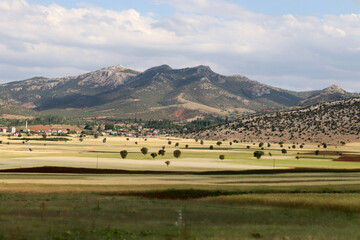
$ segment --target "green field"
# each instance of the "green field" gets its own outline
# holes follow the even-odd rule
[[[168,139],[148,138],[149,139],[108,137],[105,144],[102,139],[85,138],[81,143],[76,137],[67,142],[37,142],[24,143],[3,137],[0,147],[0,169],[5,169],[49,166],[133,170],[149,170],[147,174],[98,174],[0,173],[0,239],[12,240],[37,239],[71,240],[82,239],[285,239],[360,239],[360,171],[360,163],[333,161],[340,157],[339,152],[344,156],[360,156],[360,145],[355,143],[344,146],[330,146],[326,149],[320,148],[320,155],[315,155],[317,144],[305,145],[303,149],[287,149],[294,144],[283,145],[289,152],[282,154],[278,143],[264,149],[265,155],[259,160],[253,157],[253,151],[260,150],[257,143],[223,143],[219,148],[215,142],[205,141],[204,145],[189,139],[170,139],[173,143],[168,146]],[[167,155],[153,159],[149,153],[158,151],[164,145]],[[182,151],[180,158],[175,159],[172,153],[176,148]],[[120,157],[120,150],[127,150],[129,154],[125,160]],[[147,147],[150,151],[145,157],[140,152],[141,147]],[[305,169],[331,169],[334,171],[312,172]],[[293,168],[303,168],[304,172],[291,172]],[[261,170],[266,172],[248,173],[244,170]],[[154,174],[150,171],[164,171],[164,174]],[[226,155],[224,160],[219,159],[220,154]],[[167,159],[171,162],[169,167],[165,163]],[[208,174],[198,174],[206,171],[213,172]],[[209,149],[210,144],[214,146],[214,150]],[[234,171],[221,173],[215,171]],[[173,145],[178,142],[179,148]],[[284,170],[289,172],[276,172]]]

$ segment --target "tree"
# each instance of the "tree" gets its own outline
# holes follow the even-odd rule
[[[163,151],[165,148],[165,146],[162,146]]]
[[[292,145],[292,148],[295,149],[296,147],[296,145]]]
[[[187,150],[189,147],[189,145],[186,144],[185,147]]]
[[[265,153],[262,151],[256,151],[253,153],[254,157],[257,157],[255,158],[260,159],[262,155],[263,156]]]
[[[286,149],[282,149],[281,151],[284,155],[285,153],[286,155],[287,151]]]
[[[319,149],[318,151],[317,149],[315,152],[315,155],[319,155],[320,153]]]
[[[165,160],[165,163],[168,167],[170,165],[170,161],[168,159],[166,162]]]
[[[151,153],[151,156],[153,159],[159,155],[156,153]]]
[[[120,154],[123,159],[125,159],[126,158],[128,154],[127,150],[124,150],[120,151]]]
[[[303,149],[304,147],[304,145],[300,145],[300,148]]]
[[[175,143],[175,147],[178,147],[179,145],[179,143]]]
[[[92,136],[94,136],[94,139],[96,139],[100,136],[96,133]]]
[[[166,151],[162,149],[158,151],[158,155],[164,156]]]
[[[260,143],[259,144],[259,148],[262,148],[264,145],[264,143],[262,142]]]
[[[222,142],[218,141],[216,144],[216,145],[221,146]]]
[[[173,154],[175,158],[179,158],[181,155],[181,151],[179,150],[175,150],[173,153]]]
[[[200,144],[203,145],[204,143],[203,139],[202,141],[201,139]]]
[[[267,147],[271,147],[271,144],[269,143],[268,142]]]
[[[141,152],[144,156],[145,155],[148,153],[148,149],[146,147],[142,147],[144,148],[141,148]]]
[[[272,157],[272,153],[270,152],[268,153],[270,157]]]
[[[231,147],[233,143],[231,142],[229,142],[229,144]]]
[[[170,141],[168,141],[168,145],[171,145],[172,142]]]
[[[322,146],[323,144],[323,148],[327,148],[327,143],[323,143]]]
[[[209,149],[212,150],[214,149],[213,145],[210,145]]]
[[[220,155],[219,158],[220,160],[224,160],[225,159],[225,155]]]
[[[296,159],[299,160],[301,158],[298,156],[296,156]]]
[[[103,143],[106,143],[107,139],[105,137],[103,140]]]

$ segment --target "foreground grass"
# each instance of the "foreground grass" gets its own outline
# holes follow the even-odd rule
[[[65,240],[88,239],[235,239],[357,239],[360,235],[360,213],[350,209],[345,210],[324,208],[319,206],[329,206],[324,200],[328,196],[314,194],[289,196],[282,194],[261,195],[253,194],[208,198],[196,200],[165,200],[123,196],[109,196],[85,193],[67,194],[29,194],[14,193],[10,194],[1,194],[0,221],[0,239],[22,240],[29,239],[44,239]],[[306,199],[313,200],[321,205],[310,207],[295,207],[278,202],[276,206],[267,202],[273,199],[277,200],[286,198],[292,203]],[[344,194],[331,196],[328,202],[348,201],[353,202],[359,196],[355,194]],[[267,198],[265,205],[257,199],[263,197]],[[290,199],[295,196],[295,200]]]

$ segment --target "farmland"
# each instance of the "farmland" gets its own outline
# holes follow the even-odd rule
[[[75,136],[66,142],[9,140],[6,136],[1,138],[0,153],[0,170],[27,168],[35,168],[32,173],[0,172],[0,239],[278,239],[358,239],[360,235],[359,227],[360,211],[360,161],[337,161],[343,159],[358,159],[360,144],[350,143],[343,146],[328,145],[326,149],[316,144],[305,144],[302,149],[298,143],[264,145],[262,150],[257,142],[223,142],[218,146],[216,141],[197,141],[193,139],[161,138],[128,138],[107,136],[96,139],[87,136],[82,142]],[[39,173],[44,165],[68,173]],[[123,173],[91,173],[86,170],[121,170]],[[164,145],[166,152],[164,156],[150,157],[151,152],[157,153]],[[254,158],[254,151],[264,151],[260,159]],[[173,150],[181,150],[181,156],[177,159],[173,155]],[[124,160],[119,153],[122,149],[129,152]],[[139,150],[144,147],[149,149],[145,156]],[[219,155],[224,155],[224,160],[219,159]],[[168,167],[165,161],[171,161]]]

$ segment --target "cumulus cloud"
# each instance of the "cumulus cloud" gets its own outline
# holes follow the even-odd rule
[[[229,1],[201,0],[155,0],[159,4],[169,4],[176,9],[176,13],[170,16],[155,17],[149,14],[143,15],[133,8],[123,11],[114,11],[82,3],[78,8],[67,9],[55,4],[48,6],[31,4],[24,0],[0,0],[0,81],[17,80],[34,76],[43,75],[52,77],[77,74],[107,66],[119,64],[141,70],[160,64],[166,63],[174,67],[182,67],[202,64],[206,64],[223,74],[241,74],[251,76],[258,80],[281,87],[296,89],[321,88],[334,83],[353,91],[360,91],[359,81],[360,75],[358,64],[360,57],[360,15],[353,14],[336,16],[330,15],[321,17],[285,15],[276,17],[253,13]]]

